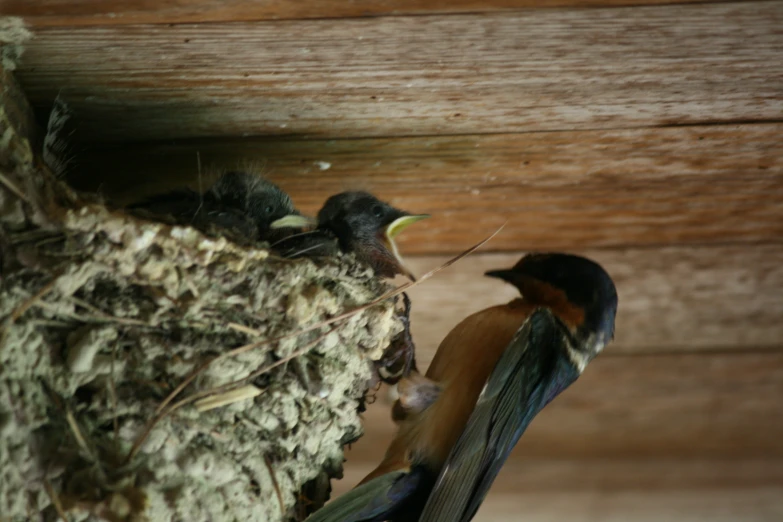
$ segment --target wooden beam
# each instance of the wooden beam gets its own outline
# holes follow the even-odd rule
[[[522,8],[623,6],[684,3],[696,3],[704,0],[447,0],[364,0],[360,2],[348,2],[341,0],[306,2],[227,0],[180,0],[166,3],[153,0],[4,0],[4,14],[24,17],[27,23],[34,27],[88,25],[192,23],[290,19],[309,19],[413,14],[417,15],[454,13],[502,11]]]
[[[760,522],[775,520],[783,513],[783,462],[779,459],[749,460],[700,460],[686,459],[624,460],[548,460],[528,458],[509,462],[502,470],[474,522],[505,522],[511,520],[523,520],[527,522],[562,520],[585,522],[655,521],[674,520],[689,522],[733,522],[737,520]],[[372,464],[354,461],[348,451],[344,480],[333,481],[332,499],[337,497],[352,487],[372,469]]]
[[[635,459],[650,458],[689,459],[748,459],[783,458],[783,416],[779,415],[783,391],[783,353],[669,354],[621,356],[600,356],[592,362],[582,377],[538,415],[511,455],[511,460],[522,465],[530,459]],[[348,459],[366,464],[379,462],[394,432],[387,401],[382,396],[365,414],[364,423],[366,434],[347,455]]]
[[[775,458],[761,459],[679,459],[671,458],[637,459],[545,459],[529,456],[510,459],[505,465],[492,490],[496,495],[530,492],[543,493],[605,491],[625,492],[639,490],[651,492],[733,489],[770,486],[783,487],[783,460]],[[352,487],[374,468],[377,463],[358,460],[350,448],[346,453],[347,462],[344,479],[335,483],[339,488],[338,493]]]
[[[573,494],[566,493],[538,494],[517,493],[493,498],[491,492],[488,498],[493,504],[483,505],[473,522],[506,522],[510,520],[523,520],[527,522],[546,522],[566,520],[570,522],[659,522],[669,520],[681,522],[770,522],[779,520],[783,514],[780,500],[783,489],[779,486],[767,486],[751,489],[726,490],[647,492],[642,490],[629,492],[597,491]]]
[[[406,210],[431,213],[433,218],[406,231],[400,238],[402,251],[411,254],[457,253],[508,222],[504,232],[486,247],[491,250],[552,249],[673,244],[778,241],[783,237],[783,143],[783,124],[767,124],[470,136],[349,140],[217,140],[174,145],[146,145],[115,149],[100,148],[76,157],[78,170],[72,181],[83,190],[99,190],[120,204],[183,185],[198,188],[197,152],[205,168],[234,168],[248,162],[289,192],[300,209],[314,215],[329,195],[345,190],[366,189]]]
[[[619,297],[619,309],[616,324],[616,338],[603,356],[634,353],[675,353],[700,351],[783,349],[783,292],[783,245],[756,245],[752,246],[668,247],[653,249],[630,249],[619,251],[593,250],[579,252],[601,263],[615,280]],[[523,254],[475,254],[408,292],[413,302],[411,325],[419,360],[425,369],[440,342],[457,323],[472,313],[517,297],[517,289],[500,281],[482,276],[486,270],[511,267]],[[409,264],[416,274],[422,274],[446,261],[444,257],[409,258]]]
[[[653,126],[721,122],[783,120],[783,84],[780,80],[783,60],[783,5],[779,2],[742,2],[736,3],[601,9],[530,10],[488,14],[181,25],[145,25],[42,29],[28,47],[18,75],[32,103],[45,108],[60,91],[76,111],[77,135],[84,141],[171,139],[214,136],[279,135],[337,138],[351,137],[488,133]]]

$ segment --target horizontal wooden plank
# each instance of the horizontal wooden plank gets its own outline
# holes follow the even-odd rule
[[[672,492],[663,493],[640,491],[615,493],[600,491],[572,495],[568,494],[524,494],[504,495],[481,508],[474,522],[504,522],[520,520],[527,522],[549,522],[566,520],[572,522],[657,522],[673,520],[680,522],[778,522],[783,516],[781,498],[782,487],[767,487],[751,489]]]
[[[512,461],[504,467],[477,515],[476,522],[520,520],[532,522],[562,520],[592,522],[640,520],[655,521],[669,520],[706,522],[743,520],[763,522],[777,521],[783,514],[783,462],[779,459],[757,460],[693,460],[671,459],[641,460],[546,460],[529,458],[522,461]],[[355,461],[349,451],[344,480],[333,482],[333,499],[348,490],[373,468],[368,464]]]
[[[580,379],[551,403],[534,421],[511,455],[511,462],[523,465],[530,459],[707,459],[748,459],[783,458],[783,418],[780,414],[780,405],[783,398],[783,352],[737,354],[670,354],[619,356],[603,355],[594,360]],[[365,414],[364,423],[366,434],[352,449],[347,458],[365,464],[378,463],[395,429],[390,420],[389,404],[382,393],[376,402]]]
[[[77,136],[85,140],[141,140],[215,136],[278,135],[333,137],[458,134],[629,127],[739,121],[783,120],[783,5],[779,2],[730,3],[603,9],[528,10],[487,14],[383,17],[379,18],[178,25],[139,25],[41,29],[28,46],[18,77],[35,106],[46,107],[60,91],[78,114]]]
[[[300,209],[314,214],[328,196],[346,189],[367,189],[405,209],[433,214],[433,218],[406,231],[400,238],[403,251],[412,254],[457,253],[508,222],[504,231],[487,248],[514,251],[527,248],[575,248],[605,246],[777,241],[783,238],[783,156],[783,124],[707,126],[631,130],[565,132],[443,137],[343,140],[217,140],[175,145],[146,145],[115,150],[102,148],[78,156],[73,181],[81,188],[100,191],[121,204],[184,184],[198,189],[197,152],[204,167],[233,168],[248,161],[289,192]]]
[[[4,0],[4,14],[23,17],[32,27],[89,25],[184,23],[289,19],[304,19],[377,16],[385,15],[453,13],[498,11],[534,7],[578,7],[623,6],[682,3],[696,3],[704,0],[450,0],[364,0],[360,2],[347,2],[343,0],[332,0],[313,2],[305,2],[229,0],[180,0],[176,2],[164,3],[154,0],[34,0]]]
[[[493,493],[499,495],[530,492],[542,493],[603,491],[628,492],[636,490],[651,492],[682,491],[757,488],[767,486],[778,487],[783,486],[783,460],[775,458],[761,459],[680,459],[668,458],[642,459],[544,459],[526,456],[509,460],[503,468],[493,488]],[[334,483],[337,488],[337,494],[352,487],[374,469],[376,463],[358,460],[351,448],[346,451],[347,460],[343,479]]]
[[[668,247],[654,249],[592,250],[579,252],[601,263],[614,279],[618,290],[619,302],[615,340],[606,350],[606,354],[657,353],[783,348],[783,251],[783,245],[756,245],[752,246]],[[411,328],[417,345],[418,358],[426,368],[440,342],[457,323],[470,314],[490,306],[503,303],[519,295],[515,288],[500,281],[482,276],[486,270],[511,267],[522,254],[475,254],[409,291],[413,304]],[[447,260],[441,257],[409,258],[409,264],[416,274],[423,274]]]

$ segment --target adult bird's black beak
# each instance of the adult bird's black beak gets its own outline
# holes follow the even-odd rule
[[[512,270],[492,270],[485,272],[485,276],[496,278],[503,280],[507,282],[512,282],[519,275]]]

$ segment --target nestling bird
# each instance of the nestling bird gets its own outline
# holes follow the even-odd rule
[[[366,192],[354,191],[340,193],[329,198],[319,212],[316,220],[302,216],[291,216],[272,223],[273,228],[284,226],[296,227],[317,226],[313,233],[292,237],[272,246],[283,255],[289,257],[296,257],[300,255],[328,255],[338,247],[344,252],[354,252],[359,260],[371,266],[380,277],[393,277],[397,274],[402,274],[414,280],[413,275],[405,265],[395,242],[395,237],[411,224],[429,217],[425,214],[416,215],[397,209]]]
[[[295,231],[287,230],[283,227],[270,227],[272,223],[285,217],[299,214],[289,196],[276,185],[260,176],[246,172],[230,171],[221,175],[217,181],[203,194],[189,189],[177,190],[151,197],[130,207],[137,211],[172,218],[176,223],[190,225],[205,231],[216,228],[232,232],[245,239],[255,241],[276,241]]]
[[[579,256],[555,253],[526,255],[511,269],[486,272],[488,276],[500,278],[516,286],[523,296],[506,304],[492,307],[467,317],[444,338],[425,376],[414,374],[400,382],[399,429],[381,464],[355,488],[308,518],[308,522],[365,522],[374,521],[467,522],[473,518],[505,460],[535,415],[580,376],[588,363],[613,337],[618,297],[610,276],[598,264]]]

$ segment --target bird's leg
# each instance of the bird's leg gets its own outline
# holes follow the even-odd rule
[[[404,358],[404,364],[402,374],[403,378],[410,375],[412,371],[417,371],[415,357],[415,345],[412,339],[412,335],[410,329],[410,320],[411,302],[407,294],[403,292],[404,314],[403,319],[404,329],[402,334],[404,339],[404,346],[402,347]]]
[[[380,390],[383,383],[375,374],[369,383],[368,388],[364,394],[359,400],[358,411],[360,414],[365,412],[367,410],[367,406],[375,403],[377,399],[377,394]]]
[[[398,399],[395,403],[392,410],[392,417],[394,421],[399,422],[404,420],[410,415],[415,415],[422,412],[437,400],[442,390],[441,386],[436,382],[415,371],[402,379],[397,383]]]
[[[407,294],[403,293],[403,299],[404,309],[401,317],[404,327],[403,331],[394,339],[379,362],[378,372],[380,379],[389,384],[397,384],[398,399],[392,409],[392,417],[394,421],[399,422],[426,409],[438,398],[441,388],[437,383],[425,377],[418,372],[415,359],[415,348],[410,329],[410,318],[411,302]]]
[[[412,339],[410,328],[410,317],[411,303],[407,294],[403,293],[403,300],[404,308],[400,318],[403,323],[403,331],[398,334],[391,342],[375,365],[379,378],[384,382],[392,385],[397,383],[401,378],[406,377],[416,370],[415,353],[415,345]]]
[[[298,494],[297,502],[294,509],[297,511],[296,520],[305,520],[307,516],[321,508],[331,496],[331,489],[330,477],[328,473],[322,470],[315,478],[304,484]],[[342,477],[342,470],[337,475],[338,479]]]

